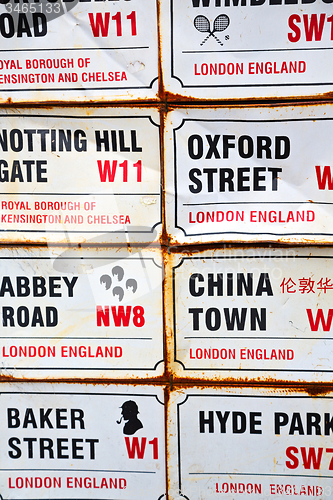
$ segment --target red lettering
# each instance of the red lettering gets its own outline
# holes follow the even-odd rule
[[[144,313],[144,308],[141,306],[137,306],[133,308],[133,322],[134,326],[139,327],[140,327],[144,326],[145,322]]]
[[[129,326],[130,317],[131,313],[131,306],[126,306],[126,312],[125,314],[124,307],[125,306],[118,306],[118,312],[116,306],[111,306],[112,315],[113,317],[115,326],[118,327],[122,326],[127,327]]]
[[[324,316],[322,309],[318,309],[316,316],[316,317],[315,321],[313,317],[312,310],[310,309],[306,309],[310,325],[311,331],[313,331],[317,332],[319,327],[320,322],[322,325],[324,333],[325,332],[329,331],[331,327],[333,315],[333,309],[329,309],[327,318],[326,322]]]
[[[158,459],[158,438],[156,437],[151,441],[149,441],[149,445],[150,443],[153,447],[153,459]]]
[[[288,39],[289,41],[294,43],[299,41],[301,36],[301,31],[299,27],[294,23],[298,22],[297,23],[301,22],[301,19],[299,15],[295,14],[291,16],[290,16],[288,21],[289,27],[294,31],[294,35],[293,33],[288,33]]]
[[[305,33],[306,41],[312,41],[313,39],[313,34],[315,38],[315,41],[321,41],[324,25],[326,15],[324,14],[320,14],[319,26],[318,23],[318,19],[317,14],[311,14],[310,17],[310,24],[309,22],[309,18],[308,14],[303,14]]]
[[[329,465],[329,470],[333,470],[333,456],[332,458]],[[325,452],[326,451],[328,453],[333,453],[333,448],[326,448]]]
[[[137,163],[134,163],[133,167],[136,168],[137,168],[137,182],[142,182],[142,163],[140,159]]]
[[[116,22],[116,32],[117,36],[122,36],[122,32],[121,17],[121,12],[119,12],[114,16],[112,16],[112,20],[115,20]]]
[[[119,163],[119,167],[122,168],[123,168],[123,182],[127,182],[128,180],[128,164],[127,160],[123,161],[125,162]]]
[[[286,453],[287,457],[288,458],[292,461],[286,461],[286,466],[290,469],[295,469],[297,468],[299,464],[299,462],[298,458],[293,454],[298,453],[298,449],[295,447],[291,446],[286,449]]]
[[[112,165],[112,169],[110,168],[110,164],[109,160],[104,161],[104,168],[102,165],[102,161],[98,160],[97,159],[98,168],[101,182],[106,182],[106,178],[110,182],[114,182],[115,175],[117,166],[117,160],[113,160]]]
[[[321,173],[321,167],[317,165],[318,166],[315,166],[316,173],[318,185],[319,190],[324,190],[326,187],[326,183],[328,187],[328,190],[333,190],[333,178],[331,174],[331,167],[329,166],[324,166],[322,174]]]
[[[134,459],[136,454],[138,454],[137,455],[139,459],[143,459],[146,445],[147,438],[145,437],[141,438],[141,445],[140,447],[139,440],[137,437],[133,437],[132,440],[132,445],[130,439],[130,438],[126,436],[125,438],[126,446],[128,454],[129,459]]]
[[[330,22],[331,24],[331,40],[333,40],[333,15],[327,18],[327,22]]]
[[[97,318],[97,326],[102,326],[102,322],[104,326],[110,326],[109,306],[105,306],[105,310],[104,311],[102,306],[96,306]]]
[[[102,13],[96,13],[96,20],[94,19],[94,15],[95,14],[91,13],[88,14],[92,30],[94,37],[99,37],[101,32],[102,37],[104,37],[108,36],[109,23],[110,17],[110,13],[108,12],[104,14],[104,21],[103,18]]]
[[[310,446],[309,451],[307,456],[306,452],[306,448],[302,447],[300,448],[303,461],[304,468],[306,469],[310,469],[311,467],[311,461],[313,464],[313,468],[318,470],[320,467],[321,460],[323,451],[323,448],[318,448],[318,456],[316,456],[315,448]]]
[[[127,17],[131,22],[131,28],[132,36],[136,36],[137,35],[136,20],[136,15],[135,11],[132,11]]]

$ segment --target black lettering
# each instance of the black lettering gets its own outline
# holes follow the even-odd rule
[[[72,442],[72,458],[75,459],[84,459],[84,455],[80,455],[79,456],[78,451],[83,451],[83,447],[77,444],[83,442],[83,439],[74,439],[73,437]]]
[[[50,410],[50,408],[45,411],[45,409],[41,408],[40,411],[40,426],[41,428],[45,428],[45,424],[47,424],[48,428],[53,428],[53,426],[50,420],[49,421],[49,416],[52,411],[52,407]]]
[[[202,174],[200,170],[201,169],[194,168],[189,171],[189,179],[196,185],[189,185],[189,188],[190,192],[194,194],[199,193],[202,191],[202,182],[196,177],[194,176],[201,176]]]
[[[85,132],[81,130],[75,130],[74,133],[74,146],[75,150],[79,152],[83,152],[87,151],[87,141],[86,139],[82,139],[81,137],[85,138],[86,136]]]
[[[84,418],[84,411],[81,409],[71,409],[71,428],[75,430],[76,426],[75,422],[79,422],[80,426],[80,429],[85,429],[85,426],[83,418]]]
[[[201,433],[205,433],[205,426],[208,425],[209,433],[213,433],[214,431],[214,412],[209,410],[208,415],[208,419],[205,418],[205,412],[203,411],[199,411],[199,432]]]
[[[262,430],[261,429],[257,429],[255,428],[259,425],[261,425],[261,421],[256,419],[256,417],[261,417],[263,413],[259,412],[250,412],[250,434],[262,434]]]
[[[37,438],[23,438],[23,442],[27,442],[28,444],[28,458],[31,459],[33,458],[33,443],[36,442],[37,442]]]
[[[220,159],[220,155],[217,149],[217,144],[220,138],[220,135],[215,135],[213,139],[212,136],[208,135],[206,135],[207,140],[208,142],[209,148],[208,152],[206,156],[206,159],[211,159],[214,154],[214,156],[215,158]]]
[[[252,157],[254,152],[254,147],[253,140],[250,136],[246,135],[239,137],[238,142],[238,146],[239,154],[242,158],[247,159]]]
[[[226,411],[223,417],[221,411],[216,411],[216,414],[220,423],[220,432],[222,433],[226,433],[226,423],[228,418],[230,414],[230,411]]]
[[[32,425],[33,428],[37,428],[37,424],[35,418],[32,408],[27,408],[26,410],[24,419],[23,424],[23,428],[27,428],[29,424]]]
[[[298,431],[299,435],[304,435],[304,430],[302,422],[300,413],[296,412],[297,413],[293,413],[293,414],[290,426],[289,435],[294,435],[296,431],[297,433]]]
[[[318,413],[308,413],[306,414],[307,418],[307,435],[312,435],[312,428],[316,429],[315,430],[315,435],[321,435],[321,429],[320,425],[321,417]]]
[[[217,273],[217,281],[214,281],[214,274],[210,273],[208,275],[208,296],[214,296],[214,289],[218,290],[217,291],[217,296],[223,296],[223,274],[221,273]]]
[[[19,411],[17,408],[7,408],[7,422],[8,428],[17,428],[20,426]]]
[[[8,306],[3,306],[2,309],[2,322],[4,327],[7,327],[9,321],[9,326],[13,327],[15,324],[13,316],[14,314],[14,310],[12,307]]]
[[[68,459],[69,457],[69,455],[64,453],[64,452],[68,451],[68,446],[66,446],[66,442],[67,444],[69,440],[66,438],[58,438],[57,441],[57,458],[60,459]]]
[[[53,445],[53,441],[52,439],[44,438],[40,438],[40,458],[43,459],[45,458],[45,451],[48,451],[48,458],[53,459],[54,457]]]
[[[38,324],[40,327],[44,327],[44,322],[42,314],[41,309],[39,306],[35,306],[34,309],[32,317],[31,326],[32,327],[36,327]]]
[[[8,443],[9,447],[13,449],[15,451],[9,451],[8,453],[9,457],[13,459],[17,459],[21,457],[22,453],[20,449],[16,444],[20,444],[20,440],[17,438],[13,437],[8,440]]]
[[[58,323],[58,312],[56,308],[52,306],[46,306],[46,326],[49,327],[53,327],[57,325]]]
[[[264,293],[265,293],[269,296],[273,296],[273,292],[272,287],[270,281],[269,274],[267,273],[261,273],[259,279],[257,288],[256,292],[256,296],[260,296]]]
[[[201,308],[190,308],[189,311],[189,313],[193,315],[193,330],[199,330],[199,314],[203,313],[203,309]]]
[[[191,159],[197,160],[202,158],[203,154],[203,140],[201,136],[199,135],[193,135],[189,137],[188,142],[188,152]]]
[[[289,420],[289,418],[287,414],[285,413],[275,413],[274,416],[274,431],[276,435],[280,435],[280,429],[282,426],[286,426]]]
[[[204,293],[204,287],[198,287],[198,289],[196,289],[196,280],[198,280],[200,282],[204,282],[204,278],[201,274],[197,273],[190,275],[189,284],[189,290],[191,295],[195,297],[198,297],[203,295]]]
[[[106,152],[110,152],[109,141],[108,131],[106,130],[103,131],[103,137],[101,136],[101,132],[97,130],[95,133],[96,150],[98,151],[102,151],[102,144],[104,147],[104,151]]]
[[[25,14],[21,14],[21,12],[18,16],[18,22],[17,33],[17,37],[22,37],[24,33],[28,37],[32,37],[32,35],[29,24],[28,20]]]
[[[233,433],[238,434],[244,433],[246,429],[246,415],[242,412],[232,412]]]
[[[46,14],[38,13],[33,13],[32,15],[34,31],[34,36],[37,37],[42,37],[46,35],[47,33],[47,19],[45,15]]]
[[[98,443],[99,443],[99,439],[87,439],[84,441],[90,444],[90,459],[94,460],[95,458],[95,444]]]
[[[330,433],[333,433],[333,416],[331,419],[329,413],[325,413],[324,416],[324,434],[326,435],[330,435]]]
[[[5,13],[0,15],[0,34],[5,38],[11,38],[14,36],[15,32],[14,22],[12,16],[9,14]]]
[[[290,153],[290,140],[288,137],[284,136],[279,136],[275,137],[275,158],[278,159],[285,159],[289,157]]]
[[[56,427],[62,429],[66,429],[68,428],[67,424],[62,424],[61,422],[65,420],[67,420],[67,415],[62,415],[62,413],[67,412],[67,409],[61,409],[57,408],[56,411]]]

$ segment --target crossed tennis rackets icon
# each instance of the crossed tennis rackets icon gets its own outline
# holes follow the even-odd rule
[[[202,15],[198,15],[194,20],[194,25],[197,30],[204,33],[209,33],[207,37],[202,41],[201,46],[212,36],[220,45],[224,45],[217,37],[214,33],[217,32],[221,32],[225,30],[230,24],[230,20],[228,16],[224,14],[219,14],[214,21],[213,26],[213,30],[211,30],[210,25],[210,21],[206,17]]]

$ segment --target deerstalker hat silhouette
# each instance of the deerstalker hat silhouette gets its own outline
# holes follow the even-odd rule
[[[134,401],[130,400],[125,402],[124,402],[120,408],[130,411],[137,411],[135,412],[139,413],[138,406]]]

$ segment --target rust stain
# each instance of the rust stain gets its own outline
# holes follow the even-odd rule
[[[295,247],[302,247],[306,246],[304,242],[293,243],[292,246],[284,240],[282,241],[274,241],[266,243],[254,242],[244,243],[240,242],[224,243],[206,243],[198,244],[190,243],[182,244],[177,241],[177,239],[169,237],[169,253],[178,254],[180,253],[190,257],[195,255],[197,256],[209,250],[211,251],[232,250],[260,249],[289,249]],[[313,246],[332,248],[332,246],[328,243],[313,243]]]
[[[228,107],[233,106],[253,106],[257,107],[262,105],[269,106],[289,106],[292,104],[303,104],[308,106],[323,102],[323,103],[333,99],[333,92],[329,92],[313,95],[293,96],[270,96],[266,98],[251,97],[237,98],[223,98],[225,99],[212,98],[200,99],[189,96],[185,96],[181,94],[164,91],[160,95],[161,101],[171,101],[173,104],[185,102],[191,104],[198,104],[198,106],[203,106],[203,101],[209,102],[209,106],[223,105]]]
[[[168,500],[169,496],[169,468],[168,466],[170,462],[169,457],[170,459],[169,444],[169,432],[168,419],[169,407],[170,391],[167,385],[164,389],[164,426],[165,434],[164,438],[165,450],[165,482],[166,500]]]
[[[65,383],[91,385],[95,386],[104,385],[110,385],[111,383],[117,385],[125,385],[130,387],[134,383],[136,385],[143,386],[151,384],[158,386],[165,386],[168,384],[168,380],[163,376],[155,377],[157,378],[152,377],[145,379],[136,378],[128,379],[117,379],[99,378],[85,377],[76,379],[75,377],[69,378],[53,378],[55,379],[47,378],[43,378],[39,379],[28,377],[14,378],[13,376],[5,374],[0,374],[0,391],[1,389],[1,383],[5,383],[9,381],[17,383],[24,382],[32,382],[40,384],[45,383],[56,384],[54,383],[61,384]]]
[[[165,360],[165,375],[170,385],[172,384],[173,374],[171,366],[172,360],[172,350],[171,348],[172,344],[173,334],[172,321],[170,324],[170,319],[167,312],[173,310],[173,290],[171,285],[172,281],[170,276],[172,263],[170,261],[170,256],[167,249],[163,248],[163,255],[165,274],[165,278],[163,281],[163,301],[164,305],[163,309],[164,331],[164,338]]]
[[[332,384],[328,383],[303,383],[284,381],[277,381],[273,379],[269,379],[259,382],[249,381],[246,384],[246,379],[237,379],[227,378],[222,381],[211,380],[205,381],[198,379],[175,378],[170,376],[151,377],[146,379],[134,378],[130,380],[126,379],[114,379],[86,377],[81,379],[71,378],[54,379],[46,378],[37,379],[29,377],[23,377],[20,379],[14,378],[10,375],[6,374],[0,374],[0,390],[1,384],[10,381],[17,383],[23,382],[48,383],[46,384],[63,383],[102,386],[113,384],[131,387],[134,382],[136,386],[143,386],[151,384],[164,387],[166,407],[168,406],[169,398],[172,392],[182,390],[195,389],[204,390],[208,388],[217,389],[226,389],[230,388],[242,390],[243,389],[264,389],[271,393],[285,392],[290,393],[304,394],[310,397],[320,397],[333,392]]]
[[[322,95],[322,96],[328,99],[333,99],[333,92],[329,91],[331,92],[327,92],[323,94]]]
[[[283,248],[298,247],[311,246],[330,247],[330,243],[326,241],[314,241],[309,238],[304,237],[298,241],[294,241],[290,238],[284,236],[275,240],[268,240],[264,243],[256,242],[258,241],[252,242],[242,241],[234,242],[230,239],[219,243],[211,242],[204,243],[192,242],[181,243],[174,237],[169,237],[168,242],[168,247],[171,252],[179,252],[183,251],[188,255],[192,253],[196,247],[200,250],[214,250],[248,248]]]
[[[251,381],[245,382],[247,378],[243,379],[239,378],[237,379],[227,378],[222,381],[218,381],[211,379],[208,381],[203,381],[199,379],[190,380],[183,378],[173,378],[172,385],[172,390],[176,391],[182,389],[191,389],[195,388],[202,390],[209,388],[220,389],[224,389],[231,388],[239,390],[257,388],[265,389],[273,394],[277,392],[282,391],[289,393],[305,394],[311,397],[320,397],[333,392],[332,384],[328,383],[302,383],[286,381],[278,381],[268,378],[264,381],[257,382]]]
[[[162,59],[161,55],[162,51],[162,45],[161,22],[161,6],[159,0],[155,0],[157,1],[157,32],[158,54],[158,71],[159,83],[158,98],[160,101],[164,101],[164,94],[165,96],[164,90],[164,86],[162,66]]]
[[[292,107],[293,109],[302,108],[311,108],[322,105],[328,106],[333,105],[333,103],[323,99],[310,100],[310,98],[299,99],[296,101],[291,102],[287,100],[285,101],[277,101],[269,99],[264,100],[262,99],[255,99],[252,101],[224,101],[220,100],[210,101],[204,101],[191,98],[186,98],[177,94],[173,94],[166,92],[167,96],[170,100],[167,101],[169,111],[178,109],[178,96],[180,96],[179,102],[186,102],[188,109],[196,109],[207,110],[207,104],[209,104],[209,109],[213,108],[216,109],[234,109],[263,108],[276,109],[288,107]],[[164,104],[166,100],[166,97],[164,97]],[[333,98],[333,91],[332,93],[332,100]]]
[[[96,101],[92,99],[85,101],[72,101],[50,100],[40,102],[32,101],[15,101],[10,97],[5,101],[0,101],[0,108],[16,108],[20,109],[24,108],[29,109],[43,109],[64,108],[70,109],[81,108],[93,109],[94,108],[134,108],[158,108],[163,104],[158,96],[154,99],[133,98],[133,100],[120,101]]]
[[[165,189],[165,164],[164,160],[165,156],[165,144],[164,139],[165,135],[165,131],[166,115],[163,108],[161,106],[160,111],[160,153],[161,175],[161,189],[162,195],[161,199],[162,213],[162,227],[160,239],[160,244],[163,246],[167,246],[168,239],[169,235],[167,233],[164,221],[166,217],[165,196],[164,197]]]

